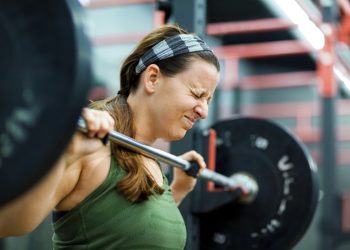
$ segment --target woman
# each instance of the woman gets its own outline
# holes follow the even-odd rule
[[[21,217],[30,225],[22,231],[30,230],[41,222],[50,212],[54,209],[54,229],[53,244],[55,249],[183,249],[185,245],[186,233],[184,222],[177,207],[185,196],[193,189],[197,179],[187,176],[181,169],[174,169],[174,178],[170,185],[165,178],[157,161],[121,147],[113,143],[103,145],[98,138],[102,138],[113,129],[134,138],[142,143],[151,144],[159,138],[170,141],[182,139],[197,120],[206,118],[208,113],[208,105],[214,93],[219,77],[219,64],[217,59],[205,43],[195,35],[191,35],[177,25],[164,25],[146,36],[125,61],[120,72],[120,90],[116,97],[92,103],[89,109],[84,109],[82,114],[87,124],[88,136],[77,132],[63,155],[50,175],[35,187],[31,194],[39,198],[35,205],[30,206],[30,218]],[[202,157],[193,150],[180,156],[185,160],[198,162],[201,169],[206,167]]]

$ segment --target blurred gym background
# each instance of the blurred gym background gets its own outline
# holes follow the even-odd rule
[[[329,244],[340,250],[350,249],[350,74],[350,0],[344,0],[157,0],[80,0],[85,12],[86,29],[91,39],[93,51],[94,86],[88,97],[93,100],[116,94],[119,84],[119,69],[124,59],[142,37],[154,28],[165,23],[177,23],[204,38],[216,53],[220,60],[222,70],[220,83],[210,108],[210,116],[201,126],[208,126],[218,120],[240,115],[258,116],[271,119],[285,126],[303,142],[316,162],[319,170],[322,190],[320,205],[310,228],[295,248],[297,250],[318,250]],[[41,250],[51,249],[51,218],[47,218],[32,234],[21,237],[12,237],[0,240],[0,250]],[[177,151],[176,146],[160,140],[155,146],[168,151]]]

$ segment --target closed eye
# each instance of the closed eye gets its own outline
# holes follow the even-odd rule
[[[206,99],[207,104],[211,104],[210,103],[212,99],[210,95],[208,98],[206,93],[203,93],[199,94],[192,92],[192,95],[197,99],[202,99],[206,97],[207,97],[207,101]]]
[[[194,94],[195,98],[200,99],[204,96],[199,94]]]
[[[197,99],[200,99],[201,98],[203,94],[199,94],[194,92],[191,92],[192,96],[193,96]]]

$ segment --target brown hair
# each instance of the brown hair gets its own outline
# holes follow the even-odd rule
[[[158,43],[166,38],[180,34],[187,34],[189,33],[177,25],[167,24],[156,29],[141,40],[134,51],[128,56],[121,67],[120,78],[120,88],[118,96],[103,100],[91,103],[90,107],[95,109],[106,110],[115,119],[115,130],[133,138],[134,134],[132,112],[126,101],[129,94],[135,92],[139,83],[139,75],[135,75],[135,69],[141,56]],[[124,148],[120,147],[112,142],[112,151],[116,158],[120,166],[124,169],[127,174],[117,185],[117,190],[123,194],[127,199],[133,202],[139,202],[145,200],[154,193],[161,194],[164,190],[159,187],[144,167],[143,161],[140,155]],[[159,67],[162,73],[167,76],[173,76],[180,72],[185,71],[189,64],[194,58],[198,58],[214,65],[219,72],[220,68],[219,63],[215,55],[210,51],[199,51],[175,56],[170,58],[155,62]]]

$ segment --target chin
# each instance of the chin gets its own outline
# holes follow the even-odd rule
[[[180,133],[172,134],[169,135],[169,140],[171,141],[175,141],[183,139],[185,136],[187,131],[185,130]]]

